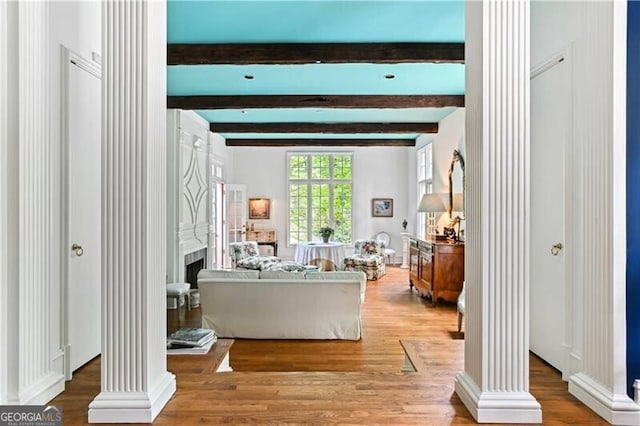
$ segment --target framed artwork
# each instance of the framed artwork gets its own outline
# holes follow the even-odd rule
[[[393,198],[373,198],[372,201],[372,217],[393,217]]]
[[[270,199],[262,198],[250,198],[249,201],[249,219],[270,219]]]

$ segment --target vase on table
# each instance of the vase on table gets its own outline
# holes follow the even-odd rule
[[[322,237],[323,244],[324,242],[325,244],[329,242],[329,237]]]

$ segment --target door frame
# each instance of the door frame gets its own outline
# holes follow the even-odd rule
[[[209,195],[209,200],[208,205],[209,211],[208,215],[210,228],[209,234],[208,255],[207,267],[224,268],[224,256],[227,251],[223,246],[226,242],[225,233],[226,199],[224,194],[225,176],[225,165],[224,160],[211,153],[210,158]],[[212,211],[215,204],[216,211]]]
[[[69,186],[70,182],[69,169],[70,146],[68,142],[69,134],[68,124],[69,116],[69,104],[67,95],[70,84],[70,71],[71,63],[101,80],[102,76],[101,66],[93,61],[84,58],[65,46],[61,46],[61,91],[60,130],[61,152],[60,160],[61,186],[60,190],[61,196],[61,244],[60,248],[61,270],[61,290],[60,294],[61,316],[61,337],[64,360],[63,366],[65,381],[71,380],[72,374],[70,362],[69,321],[69,312],[68,299],[70,291],[69,274],[69,261],[70,257],[66,255],[70,246],[69,232],[70,228],[69,219]]]

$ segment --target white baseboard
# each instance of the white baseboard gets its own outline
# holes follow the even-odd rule
[[[18,405],[42,405],[46,404],[58,395],[65,390],[64,383],[65,385],[64,375],[53,372],[51,373],[29,386],[24,391],[20,392]]]
[[[584,404],[610,423],[617,425],[640,425],[640,406],[625,394],[614,394],[601,385],[590,377],[583,373],[578,373],[570,377],[569,384],[569,392]]]
[[[151,423],[164,407],[176,390],[176,384],[175,375],[166,371],[161,380],[158,382],[156,387],[148,392],[102,392],[90,403],[88,417],[90,423]]]
[[[482,423],[542,423],[542,413],[541,406],[533,396],[527,392],[481,392],[473,379],[465,372],[456,375],[455,390],[468,410],[477,422]]]

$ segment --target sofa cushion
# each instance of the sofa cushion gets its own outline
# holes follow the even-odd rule
[[[260,272],[260,279],[275,279],[288,280],[292,280],[305,281],[305,272],[295,272],[275,270],[264,270]]]
[[[236,264],[236,268],[242,268],[254,270],[266,270],[270,266],[276,263],[282,262],[280,258],[271,256],[252,256],[239,260]]]
[[[344,266],[347,267],[361,266],[378,267],[383,264],[384,258],[378,255],[356,255],[349,257],[344,258]]]
[[[234,279],[259,279],[259,271],[243,269],[219,269],[215,270],[207,269],[202,269],[198,274],[198,280],[202,280],[215,278]]]
[[[311,271],[307,271],[306,276],[306,280],[345,280],[356,279],[359,281],[361,290],[361,302],[364,302],[365,295],[366,289],[367,277],[365,273],[361,271],[329,271],[325,272]]]
[[[281,261],[283,262],[274,263],[266,266],[263,270],[275,271],[288,272],[303,272],[307,269],[305,265],[290,261]]]

